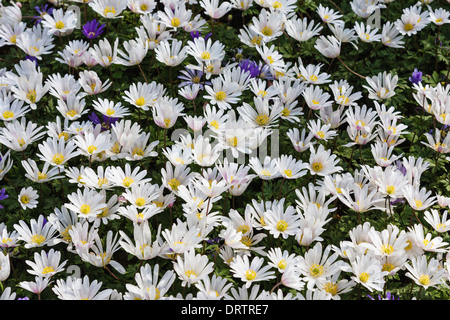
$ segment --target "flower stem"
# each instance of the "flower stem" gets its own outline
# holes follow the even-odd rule
[[[365,77],[358,73],[354,71],[345,64],[339,56],[337,58],[344,66],[346,68],[352,73],[356,75],[361,78],[365,79],[367,77]]]

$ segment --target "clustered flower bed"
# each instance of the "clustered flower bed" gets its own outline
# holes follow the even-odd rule
[[[450,198],[449,154],[450,150],[449,9],[449,1],[363,0],[344,1],[276,0],[141,0],[27,1],[0,5],[0,177],[1,181],[0,262],[1,299],[216,299],[231,300],[262,299],[343,300],[396,299],[448,299],[450,221],[447,216]]]

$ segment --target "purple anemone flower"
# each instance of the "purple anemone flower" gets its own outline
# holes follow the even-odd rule
[[[54,8],[49,6],[48,4],[44,4],[46,5],[36,6],[35,5],[35,9],[39,15],[33,16],[33,18],[35,21],[35,25],[39,23],[40,23],[43,18],[43,16],[47,14],[52,15]]]
[[[239,64],[240,69],[241,69],[250,73],[250,77],[253,78],[259,76],[261,70],[260,69],[257,63],[251,60],[247,59],[243,59]]]
[[[422,81],[422,77],[423,73],[416,68],[415,68],[413,72],[411,78],[410,76],[409,81],[413,83],[413,84],[417,84]]]
[[[95,125],[101,124],[101,131],[105,131],[110,129],[112,124],[114,124],[118,119],[119,118],[110,117],[103,115],[102,121],[93,111],[90,116],[89,114],[89,118],[93,123]]]
[[[6,194],[6,190],[4,188],[0,190],[0,201],[5,199],[9,197],[10,196]],[[4,208],[1,204],[0,207],[0,209],[3,209]]]
[[[82,30],[83,34],[89,39],[91,39],[91,40],[96,38],[103,33],[105,26],[105,24],[101,24],[95,19],[90,21],[83,25]]]

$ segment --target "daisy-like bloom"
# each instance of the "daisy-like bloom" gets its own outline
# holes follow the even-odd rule
[[[75,28],[76,28],[77,24],[77,16],[74,10],[67,10],[66,12],[62,9],[54,9],[52,15],[47,14],[43,16],[42,25],[49,29],[49,32],[57,36],[64,36],[72,33]]]
[[[342,16],[343,15],[338,12],[337,12],[333,9],[331,9],[327,7],[323,7],[320,3],[316,11],[324,23],[329,24],[334,24],[338,23],[343,20],[339,20]]]
[[[245,102],[242,103],[242,106],[237,108],[237,110],[241,116],[247,123],[253,127],[271,127],[277,124],[277,119],[281,116],[283,108],[282,104],[277,101],[273,105],[269,105],[269,101],[267,99],[263,99],[259,97],[254,97],[253,100],[255,109],[249,104]]]
[[[418,285],[422,287],[426,290],[430,287],[434,287],[441,284],[445,283],[445,278],[446,270],[443,268],[441,268],[439,260],[435,258],[431,258],[428,262],[426,255],[421,256],[416,258],[411,259],[411,264],[407,263],[404,265],[407,271],[405,275],[410,278]]]
[[[59,272],[63,271],[66,264],[67,260],[61,262],[61,252],[51,249],[47,253],[44,249],[40,253],[35,251],[34,256],[34,261],[26,260],[25,263],[29,265],[32,269],[27,270],[27,272],[35,276],[50,277],[54,275]]]
[[[356,32],[356,33],[361,41],[366,42],[377,42],[381,40],[381,36],[382,35],[378,34],[379,29],[377,28],[372,28],[369,24],[365,25],[362,21],[361,23],[356,22],[354,28]]]
[[[15,300],[16,298],[16,293],[11,291],[11,288],[9,287],[5,287],[1,295],[0,296],[0,300]]]
[[[118,233],[114,235],[113,231],[109,230],[106,236],[106,239],[102,239],[99,237],[95,237],[93,246],[89,248],[89,250],[84,251],[80,251],[79,254],[82,260],[91,264],[97,267],[101,267],[105,268],[109,265],[121,274],[125,273],[124,267],[118,262],[112,259],[115,252],[120,249],[119,241],[118,237]]]
[[[85,100],[82,98],[82,94],[79,95],[71,92],[67,95],[65,100],[58,99],[56,108],[61,114],[64,118],[72,121],[79,119],[82,115],[86,114],[89,110],[85,108],[86,104]]]
[[[13,99],[11,95],[8,95],[4,99],[0,99],[0,120],[5,121],[12,121],[24,116],[30,111],[30,106],[24,106],[24,101],[17,99]]]
[[[256,49],[259,54],[261,58],[270,68],[272,70],[275,72],[284,72],[285,70],[286,64],[281,54],[276,50],[275,49],[275,45],[273,45],[273,44],[269,47],[264,44],[260,45],[262,46],[257,46]]]
[[[335,101],[340,105],[343,106],[357,105],[356,101],[362,98],[362,93],[358,91],[353,93],[353,86],[349,85],[348,80],[342,80],[338,81],[335,81],[330,87],[332,90]]]
[[[14,224],[14,228],[19,235],[18,239],[25,242],[25,248],[32,248],[46,246],[52,246],[58,243],[59,241],[56,236],[57,231],[50,222],[48,224],[43,215],[39,215],[38,220],[32,218],[29,222],[29,225],[22,220],[20,220],[18,224]]]
[[[22,160],[21,164],[24,168],[26,172],[25,177],[26,177],[34,182],[43,183],[51,180],[63,178],[64,177],[59,175],[59,169],[55,167],[49,169],[50,164],[47,162],[45,162],[42,170],[39,169],[35,161],[30,158],[26,160]]]
[[[66,101],[71,93],[76,96],[82,87],[72,74],[66,74],[62,76],[59,72],[48,76],[46,82],[50,83],[49,93],[60,100]]]
[[[387,7],[383,4],[378,1],[380,0],[372,0],[368,1],[362,0],[354,0],[350,2],[351,7],[353,12],[359,16],[359,17],[367,19],[369,17],[378,9],[384,8]]]
[[[281,248],[277,247],[276,248],[272,248],[268,250],[267,256],[269,260],[270,260],[268,264],[273,267],[278,269],[279,273],[284,273],[288,266],[296,266],[299,259],[299,257],[294,253],[290,254],[287,250],[282,251]]]
[[[425,236],[423,224],[415,224],[412,228],[408,228],[411,235],[411,239],[415,244],[421,251],[442,253],[446,252],[448,244],[447,242],[444,242],[442,237],[437,237],[431,238],[434,236],[430,233],[427,233]]]
[[[271,158],[270,156],[265,156],[262,162],[261,162],[259,158],[255,157],[251,157],[249,161],[249,165],[258,176],[260,179],[267,180],[271,180],[280,177],[280,173],[277,166],[277,159],[275,158]]]
[[[450,220],[447,219],[448,212],[446,209],[440,217],[439,211],[435,209],[430,209],[430,211],[425,211],[424,216],[425,221],[435,230],[440,233],[444,233],[450,230]]]
[[[336,136],[338,132],[334,130],[330,130],[331,126],[331,124],[322,124],[322,122],[319,118],[317,121],[311,120],[308,122],[307,127],[311,133],[313,133],[314,137],[319,140],[323,140],[326,141]]]
[[[100,290],[103,283],[96,280],[90,281],[87,275],[82,278],[73,278],[69,275],[65,280],[61,279],[56,280],[56,284],[53,286],[52,291],[57,295],[58,299],[63,300],[108,300],[111,295],[113,290],[111,289]]]
[[[385,281],[384,277],[389,273],[386,271],[382,271],[382,267],[381,263],[378,258],[370,254],[355,254],[349,252],[349,260],[345,262],[341,268],[344,272],[348,272],[352,274],[351,278],[355,283],[359,283],[365,287],[370,291],[382,291]]]
[[[19,242],[19,235],[17,231],[16,230],[8,231],[6,226],[5,223],[0,223],[0,247],[4,250],[8,250],[14,248],[19,245],[18,240]],[[8,261],[9,263],[9,258]]]
[[[403,193],[405,198],[408,202],[412,209],[416,211],[421,211],[425,210],[431,206],[436,202],[436,197],[431,195],[432,191],[427,191],[426,188],[421,188],[418,186],[409,185],[409,184],[403,188]]]
[[[102,190],[108,190],[112,188],[112,184],[106,177],[110,167],[106,167],[98,166],[96,171],[91,168],[85,168],[80,175],[80,180],[86,187],[90,188],[94,188]]]
[[[267,265],[264,265],[264,259],[256,256],[250,261],[248,255],[241,256],[237,255],[230,264],[230,268],[232,272],[234,277],[241,279],[241,281],[245,282],[245,286],[247,289],[255,282],[260,281],[264,281],[269,280],[275,278],[274,271],[271,271],[271,266]]]
[[[191,148],[188,148],[178,144],[175,144],[162,150],[163,153],[172,164],[174,166],[183,165],[187,165],[191,164],[193,160],[191,156],[192,156],[192,152]]]
[[[217,276],[213,273],[212,277],[206,277],[202,280],[195,284],[200,293],[204,294],[207,298],[220,299],[226,299],[230,297],[227,293],[233,285],[228,279]]]
[[[126,163],[124,168],[119,166],[115,167],[111,167],[107,174],[106,173],[106,178],[110,181],[116,186],[120,186],[125,188],[129,188],[134,184],[138,184],[152,181],[151,178],[145,178],[148,170],[139,170],[141,169],[138,165],[132,170],[130,164]]]
[[[151,14],[152,12],[155,8],[157,3],[153,0],[132,0],[128,1],[128,7],[132,12],[140,14]]]
[[[119,0],[93,0],[88,4],[94,11],[103,17],[109,19],[114,19],[121,18],[124,17],[120,15],[127,7],[128,2]]]
[[[300,227],[299,219],[302,217],[297,214],[296,209],[292,206],[288,206],[285,211],[284,206],[280,205],[271,208],[265,212],[264,216],[265,226],[262,227],[267,230],[272,234],[274,238],[278,238],[280,236],[286,239],[290,236],[296,235]]]
[[[277,160],[277,164],[278,170],[284,179],[297,179],[307,174],[308,164],[304,163],[300,160],[297,160],[290,155],[281,155]]]
[[[152,109],[153,119],[158,126],[164,129],[168,129],[174,126],[179,116],[184,116],[183,109],[184,111],[184,106],[181,102],[179,103],[177,98],[169,98],[163,97],[157,101]]]
[[[305,277],[304,280],[307,284],[307,288],[311,290],[315,287],[320,287],[326,281],[327,277],[332,277],[336,273],[340,271],[340,266],[344,264],[338,260],[339,255],[336,253],[331,253],[332,249],[330,245],[323,248],[321,243],[319,241],[315,246],[306,252],[304,256],[299,256],[298,268],[301,274]]]
[[[50,85],[47,83],[43,84],[43,74],[39,72],[33,74],[29,77],[24,75],[20,76],[16,79],[16,86],[12,86],[11,90],[13,93],[15,98],[21,100],[25,102],[29,105],[31,109],[35,110],[37,108],[37,104],[48,91]]]
[[[53,40],[53,36],[50,32],[48,28],[43,28],[40,24],[30,30],[29,29],[22,33],[20,37],[15,39],[17,40],[16,45],[22,50],[29,56],[34,57],[39,60],[41,60],[43,55],[50,54],[52,49],[54,48]]]
[[[178,165],[173,168],[170,162],[167,162],[165,168],[161,168],[162,181],[163,185],[172,192],[177,193],[178,189],[180,185],[186,185],[193,178],[193,174],[190,168],[186,165]]]
[[[170,40],[165,40],[159,43],[159,45],[155,48],[156,58],[157,60],[166,65],[172,67],[176,66],[182,63],[187,57],[187,53],[188,47],[184,46],[182,42],[176,39]]]
[[[78,148],[79,154],[84,156],[91,157],[105,151],[105,150],[109,149],[112,145],[110,132],[102,132],[97,134],[93,132],[87,132],[83,135],[77,135],[74,140],[74,142]]]
[[[183,288],[187,284],[189,288],[189,286],[198,282],[206,278],[213,270],[213,262],[209,262],[209,260],[207,256],[195,253],[195,250],[191,249],[182,256],[178,255],[176,261],[173,265],[174,270],[177,274],[182,283]]]
[[[450,135],[445,135],[443,130],[436,129],[434,133],[434,139],[433,136],[429,133],[424,133],[425,136],[427,140],[427,142],[421,141],[421,143],[440,153],[449,153],[450,151]]]
[[[32,187],[28,187],[26,188],[22,188],[18,196],[18,199],[19,203],[24,210],[29,209],[36,208],[38,203],[37,198],[38,200],[39,196],[36,190],[35,191]]]
[[[395,48],[404,48],[404,45],[403,36],[400,32],[396,27],[394,23],[387,21],[388,22],[384,23],[381,31],[381,40],[380,40],[385,46]]]
[[[162,212],[162,208],[158,207],[156,204],[140,210],[135,206],[130,205],[125,207],[121,206],[118,209],[118,214],[125,217],[133,222],[139,223],[139,224],[147,220],[153,216],[161,212]]]
[[[262,44],[270,42],[282,35],[283,28],[282,21],[280,18],[278,13],[272,12],[265,9],[262,9],[258,16],[254,16],[252,19],[252,23],[248,28],[257,34],[261,37]]]
[[[209,100],[209,104],[216,105],[221,109],[226,110],[232,108],[231,104],[236,104],[240,99],[241,92],[237,83],[225,81],[220,78],[215,78],[211,80],[211,86],[206,84],[205,89],[207,93],[204,98]]]
[[[405,248],[408,246],[407,239],[408,241],[407,234],[404,230],[400,230],[397,226],[391,224],[385,229],[380,232],[372,228],[368,233],[370,238],[370,242],[360,244],[364,247],[367,248],[376,255],[382,257],[392,257],[401,256],[405,254]]]
[[[164,11],[157,11],[157,17],[160,23],[164,24],[167,28],[172,28],[175,30],[185,27],[190,21],[192,16],[192,12],[190,9],[186,9],[186,5],[184,2],[176,3],[173,7],[170,5],[164,5]]]
[[[429,11],[429,15],[430,21],[439,26],[444,25],[442,24],[450,23],[450,13],[449,11],[442,8],[438,8],[434,10],[435,11],[431,10]]]
[[[121,102],[114,103],[116,102],[106,99],[98,99],[94,101],[93,100],[93,105],[94,109],[104,115],[109,117],[120,118],[130,115],[129,109],[126,107],[122,106]]]
[[[112,84],[108,78],[104,83],[99,77],[98,75],[95,71],[91,71],[85,70],[81,72],[80,71],[79,77],[80,75],[79,81],[86,95],[96,95],[107,90]]]
[[[385,100],[395,95],[395,89],[397,85],[398,79],[397,75],[393,76],[393,75],[384,71],[384,72],[372,77],[366,77],[366,80],[369,86],[363,85],[369,92],[369,98],[376,100]]]
[[[102,195],[95,191],[84,187],[83,192],[81,189],[77,189],[77,191],[67,195],[67,199],[71,202],[63,204],[66,208],[78,214],[79,218],[96,218],[98,214],[101,214],[104,207],[105,207],[105,203]]]
[[[315,137],[313,132],[308,132],[307,134],[307,130],[303,127],[301,134],[298,129],[299,128],[290,128],[287,133],[287,135],[289,138],[294,148],[297,152],[303,152],[310,149],[310,146],[314,145],[317,142],[311,140]]]
[[[98,44],[94,44],[89,51],[94,59],[103,67],[110,67],[114,63],[115,63],[117,58],[118,50],[119,39],[117,37],[112,47],[110,43],[106,38],[99,40]]]
[[[71,248],[71,237],[69,232],[74,225],[78,223],[78,217],[76,213],[72,211],[64,207],[66,206],[62,206],[59,208],[55,207],[52,213],[48,216],[48,220],[50,224],[52,224],[59,234],[59,238],[61,239],[61,242],[68,244],[68,250],[72,249]]]
[[[200,3],[201,6],[204,10],[205,14],[206,14],[213,19],[219,19],[222,17],[232,9],[232,5],[230,2],[226,1],[219,3],[219,0],[201,0]]]
[[[150,133],[141,133],[137,138],[133,140],[128,149],[128,153],[125,157],[126,160],[131,161],[138,161],[144,158],[151,157],[155,157],[159,154],[153,149],[159,144],[159,140],[148,143],[150,137]]]
[[[300,79],[304,80],[304,82],[309,84],[318,85],[328,83],[332,81],[330,79],[329,81],[330,75],[326,73],[320,73],[321,67],[324,65],[322,64],[313,65],[315,64],[309,64],[305,67],[302,63],[298,68],[299,69],[299,73]]]
[[[307,41],[313,37],[319,35],[323,27],[319,24],[315,24],[314,20],[309,21],[306,17],[302,19],[297,17],[298,18],[291,18],[286,21],[286,30],[287,34],[299,42],[303,42]]]
[[[119,233],[121,235],[121,239],[119,243],[124,250],[130,254],[135,256],[141,260],[147,260],[152,259],[159,255],[162,252],[161,237],[160,235],[161,227],[158,228],[157,232],[154,237],[150,229],[148,219],[140,223],[133,222],[133,241],[124,231],[120,230]]]
[[[23,32],[25,32],[26,28],[26,24],[23,22],[19,22],[11,25],[7,24],[5,24],[0,27],[0,39],[4,39],[6,45],[16,45],[17,41],[17,38],[20,37]]]
[[[152,205],[152,201],[158,197],[156,190],[157,185],[153,185],[149,183],[143,183],[138,185],[133,185],[132,187],[125,190],[125,193],[122,194],[124,198],[130,202],[132,206],[133,205],[141,209],[148,206]]]
[[[220,150],[230,150],[233,157],[238,158],[240,153],[249,154],[251,153],[251,148],[252,138],[254,138],[257,133],[262,133],[261,128],[254,128],[247,126],[245,121],[242,118],[236,121],[229,119],[225,125],[223,130],[217,132],[218,145],[217,143],[216,147]],[[229,155],[228,151],[225,151],[225,154]],[[263,139],[259,140],[263,142]]]
[[[371,145],[371,151],[375,161],[379,165],[383,167],[386,167],[390,165],[394,162],[401,158],[402,154],[398,156],[392,155],[392,153],[395,147],[393,146],[389,146],[389,144],[384,142],[378,141],[375,142],[375,143]]]
[[[240,33],[238,37],[241,42],[247,46],[255,48],[263,44],[263,39],[261,35],[257,32],[250,28],[244,25],[242,29],[239,29]]]
[[[129,89],[124,91],[125,96],[121,97],[126,101],[138,108],[146,111],[149,110],[149,107],[152,107],[158,98],[159,97],[164,95],[165,91],[164,87],[154,82],[148,84],[139,82],[137,83],[132,83],[129,88]]]
[[[317,39],[314,47],[323,55],[328,58],[335,58],[339,56],[340,54],[341,46],[341,42],[335,37],[330,35],[326,37],[325,36],[321,36]]]
[[[425,28],[429,24],[430,20],[429,13],[426,9],[423,13],[421,6],[413,6],[408,8],[403,9],[403,13],[400,18],[395,21],[395,25],[398,31],[403,35],[410,36],[415,34]]]
[[[124,51],[120,49],[117,50],[117,56],[114,63],[126,66],[132,66],[139,65],[144,59],[148,52],[148,43],[143,41],[138,38],[137,40],[133,39],[123,42]]]
[[[20,287],[26,290],[36,294],[39,296],[50,284],[52,282],[50,277],[36,276],[34,280],[35,281],[22,281],[17,285]]]
[[[339,160],[335,154],[331,154],[331,150],[325,150],[325,147],[323,145],[319,145],[318,149],[316,151],[313,146],[310,148],[311,152],[308,165],[309,170],[312,175],[318,175],[322,176],[329,175],[342,171],[342,167],[337,166]]]
[[[159,300],[163,299],[175,280],[176,276],[173,270],[166,271],[160,279],[159,274],[160,268],[159,264],[154,265],[153,271],[151,265],[146,264],[140,268],[139,273],[136,273],[135,278],[136,285],[130,284],[126,284],[126,289],[129,291],[124,294],[124,300]]]
[[[40,153],[36,154],[41,160],[50,163],[50,165],[58,167],[63,168],[67,161],[79,155],[79,153],[76,149],[77,147],[75,143],[70,140],[66,142],[63,136],[59,139],[55,138],[49,138],[45,141],[39,144],[38,147]]]

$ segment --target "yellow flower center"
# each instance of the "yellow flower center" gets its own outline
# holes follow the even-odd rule
[[[26,97],[31,103],[35,103],[36,101],[37,95],[36,90],[32,89],[34,90],[28,90],[28,94],[27,92]]]
[[[413,29],[413,25],[410,23],[408,23],[404,25],[404,29],[405,31],[409,31]]]
[[[338,290],[338,286],[335,284],[331,282],[329,282],[324,284],[323,289],[328,293],[329,293],[334,296],[335,295],[337,294]]]
[[[322,265],[317,264],[313,264],[310,268],[310,275],[315,278],[316,278],[322,275],[324,271],[324,269]]]
[[[323,164],[319,162],[315,162],[312,164],[312,168],[315,172],[319,172],[322,171],[323,167]]]
[[[145,98],[141,96],[141,97],[136,100],[135,103],[137,106],[143,106],[145,103]]]
[[[319,131],[315,134],[319,137],[321,138],[319,139],[324,139],[325,137],[325,133],[323,131]]]
[[[180,181],[174,178],[172,179],[168,182],[168,184],[171,188],[173,190],[177,191],[179,186],[180,186]]]
[[[290,114],[290,110],[288,108],[284,108],[281,113],[283,117],[288,117]]]
[[[419,282],[423,285],[428,285],[430,281],[429,276],[427,275],[422,275],[421,277],[420,275]]]
[[[421,208],[423,205],[422,201],[418,199],[415,199],[415,204],[417,208]]]
[[[49,266],[45,267],[42,271],[42,274],[46,274],[51,273],[55,271],[53,267]]]
[[[369,280],[370,276],[368,273],[364,272],[359,275],[359,280],[364,283],[365,283]]]
[[[61,165],[64,161],[64,156],[60,153],[56,153],[53,157],[53,163],[55,163],[57,165]]]
[[[65,114],[70,117],[74,117],[78,114],[77,111],[72,109],[73,110],[70,110]]]
[[[55,24],[56,29],[57,29],[59,30],[64,28],[65,26],[65,25],[63,21],[57,21]]]
[[[106,110],[106,114],[109,116],[113,115],[114,113],[115,115],[115,110],[111,108],[109,108]]]
[[[85,204],[81,206],[80,209],[81,213],[86,214],[88,214],[90,211],[91,210],[89,205]]]
[[[28,204],[30,199],[29,198],[27,195],[22,195],[20,199],[21,203],[26,204]]]
[[[271,36],[273,34],[273,30],[270,27],[266,26],[262,29],[261,33],[266,36]]]
[[[256,117],[256,121],[258,125],[262,126],[266,125],[269,121],[269,117],[265,114],[261,114]]]
[[[47,174],[40,172],[38,172],[38,180],[42,180],[47,178],[48,177]]]
[[[197,274],[192,270],[187,270],[185,273],[185,274],[189,279],[191,276],[195,276],[196,278]]]
[[[395,186],[391,185],[390,185],[386,188],[386,192],[391,195],[395,192]]]
[[[250,281],[256,278],[256,274],[257,276],[256,272],[250,269],[246,271],[245,275],[246,279]]]
[[[109,13],[113,13],[111,14],[115,15],[116,11],[114,7],[110,7],[108,5],[104,10],[104,14],[106,17]]]
[[[98,149],[97,148],[97,147],[93,145],[90,145],[87,149],[88,153],[91,154]]]
[[[385,244],[381,246],[381,251],[386,254],[389,255],[393,253],[394,252],[394,248],[393,246],[388,244]]]
[[[40,245],[45,241],[45,237],[44,236],[39,234],[36,234],[31,237],[31,242],[35,244]]]
[[[281,220],[277,222],[276,229],[281,232],[283,232],[287,229],[288,225],[286,221],[282,220]]]
[[[177,27],[180,26],[180,22],[181,23],[179,18],[175,17],[171,19],[171,24],[173,27]]]
[[[288,170],[284,170],[284,172],[287,177],[291,177],[292,175],[292,170],[290,169],[286,169]]]
[[[311,75],[310,78],[310,80],[314,82],[318,81],[318,77],[315,75]]]
[[[281,259],[283,260],[280,260],[278,264],[278,268],[284,270],[286,268],[287,264],[287,263],[285,259]]]
[[[130,177],[125,177],[122,182],[125,187],[130,187],[130,185],[135,181]]]
[[[137,198],[135,202],[136,206],[141,206],[145,205],[146,202],[144,198],[142,197],[138,197],[140,198]]]
[[[205,60],[209,60],[210,58],[210,53],[206,51],[202,53],[200,57],[201,59]]]
[[[228,144],[234,147],[236,147],[238,143],[238,141],[237,137],[233,137],[228,139]]]
[[[224,91],[220,91],[216,93],[215,96],[216,100],[219,101],[223,101],[226,97],[227,96],[225,92]]]
[[[3,112],[3,118],[5,119],[9,119],[14,117],[14,113],[11,111],[7,111]]]
[[[219,123],[215,120],[214,120],[210,122],[210,126],[214,127],[216,129],[220,128],[219,127]]]

